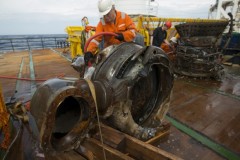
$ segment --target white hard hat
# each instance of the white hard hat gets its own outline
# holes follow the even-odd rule
[[[112,8],[113,4],[114,5],[112,0],[99,0],[98,3],[98,7],[100,15],[103,16],[109,13],[109,12]]]
[[[169,40],[172,41],[173,43],[177,43],[177,38],[175,37],[173,37]]]

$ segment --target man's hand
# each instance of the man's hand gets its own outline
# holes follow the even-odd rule
[[[119,35],[114,37],[120,41],[124,41],[124,37],[122,33],[117,33],[115,34]]]
[[[85,54],[84,52],[84,57],[85,65],[89,66],[89,63],[91,63],[91,61],[93,58],[94,57],[92,53],[90,52],[86,52]]]

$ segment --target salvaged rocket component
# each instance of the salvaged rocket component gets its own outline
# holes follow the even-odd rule
[[[92,76],[90,86],[88,81],[84,79],[50,79],[38,87],[31,101],[31,112],[35,119],[39,132],[39,137],[41,145],[45,152],[52,152],[65,151],[77,148],[84,138],[94,122],[95,124],[96,110],[99,114],[101,118],[113,127],[140,139],[145,140],[153,137],[159,128],[169,106],[170,97],[173,85],[173,72],[171,63],[166,55],[160,48],[152,46],[143,47],[134,43],[122,43],[122,44],[106,48],[98,54],[96,68]],[[96,103],[94,103],[94,97],[96,94]]]
[[[216,41],[222,34],[226,28],[227,24],[228,26],[228,21],[225,21],[221,22],[197,22],[185,23],[177,25],[175,27],[180,36],[182,42],[186,45],[197,47],[214,47],[215,44],[216,46]]]
[[[177,47],[176,52],[176,60],[174,64],[174,71],[180,74],[195,77],[209,77],[217,79],[221,79],[224,73],[221,64],[221,51],[219,47],[218,41],[221,35],[228,24],[228,21],[224,22],[201,22],[187,23],[174,26],[178,32],[180,36],[180,43]]]
[[[86,134],[91,123],[95,116],[95,106],[93,98],[90,93],[87,82],[83,80],[71,79],[59,79],[51,79],[45,82],[39,86],[37,90],[33,96],[31,102],[31,112],[36,122],[37,127],[39,131],[38,137],[39,137],[41,146],[44,150],[48,152],[57,151],[63,151],[72,149],[80,144],[77,144],[84,138]],[[77,85],[80,83],[82,85]]]

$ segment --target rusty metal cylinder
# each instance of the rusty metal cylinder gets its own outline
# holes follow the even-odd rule
[[[72,149],[78,146],[80,142],[84,137],[92,120],[95,115],[95,104],[90,92],[86,80],[68,79],[58,79],[56,78],[48,80],[39,86],[37,90],[33,96],[31,102],[31,113],[35,119],[39,133],[39,137],[41,146],[46,152],[59,151],[64,151]],[[77,83],[81,83],[81,87],[76,87]]]

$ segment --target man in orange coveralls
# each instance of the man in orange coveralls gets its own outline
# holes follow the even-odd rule
[[[119,44],[124,41],[127,42],[133,41],[136,35],[136,29],[135,25],[130,17],[125,13],[115,10],[115,8],[114,3],[110,0],[99,0],[98,2],[98,6],[99,12],[102,17],[99,22],[96,28],[96,34],[100,33],[101,32],[112,32],[117,34],[119,36],[109,36],[107,35],[103,36],[99,36],[94,39],[90,42],[86,52],[84,54],[84,60],[86,65],[93,59],[95,54],[102,39],[104,39],[104,48],[114,44]]]

